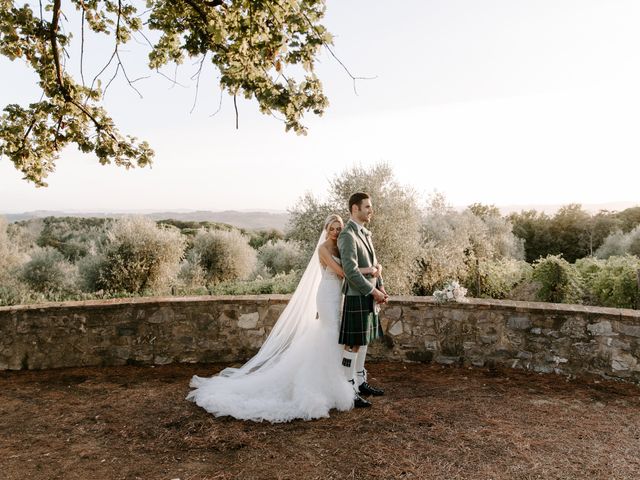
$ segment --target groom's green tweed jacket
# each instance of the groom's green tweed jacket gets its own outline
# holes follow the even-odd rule
[[[340,234],[338,238],[338,246],[340,253],[342,267],[345,273],[345,293],[349,296],[363,296],[370,295],[375,288],[383,285],[382,277],[372,277],[369,275],[363,275],[359,269],[371,267],[377,264],[377,261],[370,234],[368,237],[363,231],[363,227],[360,227],[354,220],[349,220]]]

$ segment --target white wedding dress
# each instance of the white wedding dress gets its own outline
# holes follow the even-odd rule
[[[219,375],[208,378],[194,376],[189,385],[194,388],[186,397],[216,416],[228,415],[238,419],[258,421],[285,422],[295,419],[309,420],[329,416],[330,409],[348,410],[353,407],[354,391],[344,377],[341,365],[342,348],[338,343],[342,301],[342,281],[333,271],[319,267],[317,249],[290,301],[258,353],[240,369],[225,369]]]

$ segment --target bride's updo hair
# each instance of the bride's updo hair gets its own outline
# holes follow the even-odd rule
[[[344,225],[343,219],[337,214],[330,214],[325,221],[324,228],[325,232],[331,224],[337,221],[343,225]]]

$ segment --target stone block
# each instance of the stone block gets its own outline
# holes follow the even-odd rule
[[[385,308],[381,313],[381,315],[392,320],[397,320],[401,317],[402,311],[401,307],[399,306],[392,306],[394,307]]]
[[[573,338],[586,338],[586,320],[579,318],[574,318],[572,319],[567,319],[561,326],[559,330],[563,335],[569,336]]]
[[[225,313],[227,312],[222,312],[218,318],[217,321],[218,325],[222,327],[228,327],[232,326],[235,321],[236,320],[232,318]]]
[[[169,321],[173,318],[173,312],[171,308],[167,306],[162,306],[155,311],[146,321],[153,324],[161,323],[165,323]]]
[[[260,329],[256,329],[248,330],[246,333],[251,336],[256,336],[263,337],[265,334],[265,329],[263,328],[258,328]]]
[[[611,361],[611,368],[614,372],[627,371],[640,371],[637,358],[627,353],[617,352],[613,354]]]
[[[612,326],[610,322],[606,320],[595,323],[587,325],[587,329],[593,336],[600,335],[609,335],[613,333]]]
[[[402,334],[404,330],[402,321],[396,321],[389,329],[387,332],[389,335],[396,336]]]
[[[439,342],[436,340],[426,340],[425,339],[424,344],[425,349],[432,351],[437,351],[439,348]]]
[[[560,334],[558,331],[550,329],[543,329],[542,332],[544,335],[549,337],[556,338],[560,338]]]
[[[424,363],[430,363],[433,359],[434,355],[432,351],[426,350],[414,350],[406,352],[406,358],[411,361],[419,362]]]
[[[119,336],[132,336],[136,335],[137,331],[137,326],[135,325],[120,325],[116,327],[116,334]]]
[[[478,346],[477,345],[476,342],[469,341],[465,341],[464,343],[463,341],[463,350],[467,351],[470,350],[471,350]]]
[[[446,365],[450,365],[457,364],[461,363],[461,357],[457,356],[453,356],[437,355],[435,358],[435,362],[441,364]]]
[[[153,359],[154,364],[158,365],[162,365],[169,364],[173,362],[173,359],[167,356],[161,355],[155,355]]]
[[[259,320],[259,312],[251,312],[253,313],[248,313],[240,315],[238,322],[238,327],[245,329],[253,329],[256,327]]]
[[[613,338],[611,344],[612,347],[616,349],[627,351],[631,351],[633,349],[632,348],[631,344],[627,341],[623,341],[616,338]]]
[[[512,329],[519,330],[528,330],[531,326],[531,320],[526,316],[510,316],[507,322],[507,326]]]
[[[618,323],[617,328],[616,330],[620,333],[626,335],[636,337],[640,337],[640,326],[634,325],[629,325],[622,323]]]
[[[132,350],[130,346],[114,346],[109,350],[111,350],[110,352],[115,358],[120,359],[126,359],[130,358]]]
[[[276,322],[279,317],[286,306],[286,304],[273,304],[275,305],[270,305],[267,311],[264,321],[265,326],[273,326]]]

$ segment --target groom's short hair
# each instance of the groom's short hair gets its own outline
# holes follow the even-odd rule
[[[370,195],[366,193],[362,192],[359,192],[352,194],[349,199],[349,211],[351,214],[353,205],[357,205],[359,209],[360,208],[362,201],[366,199],[370,198]]]

